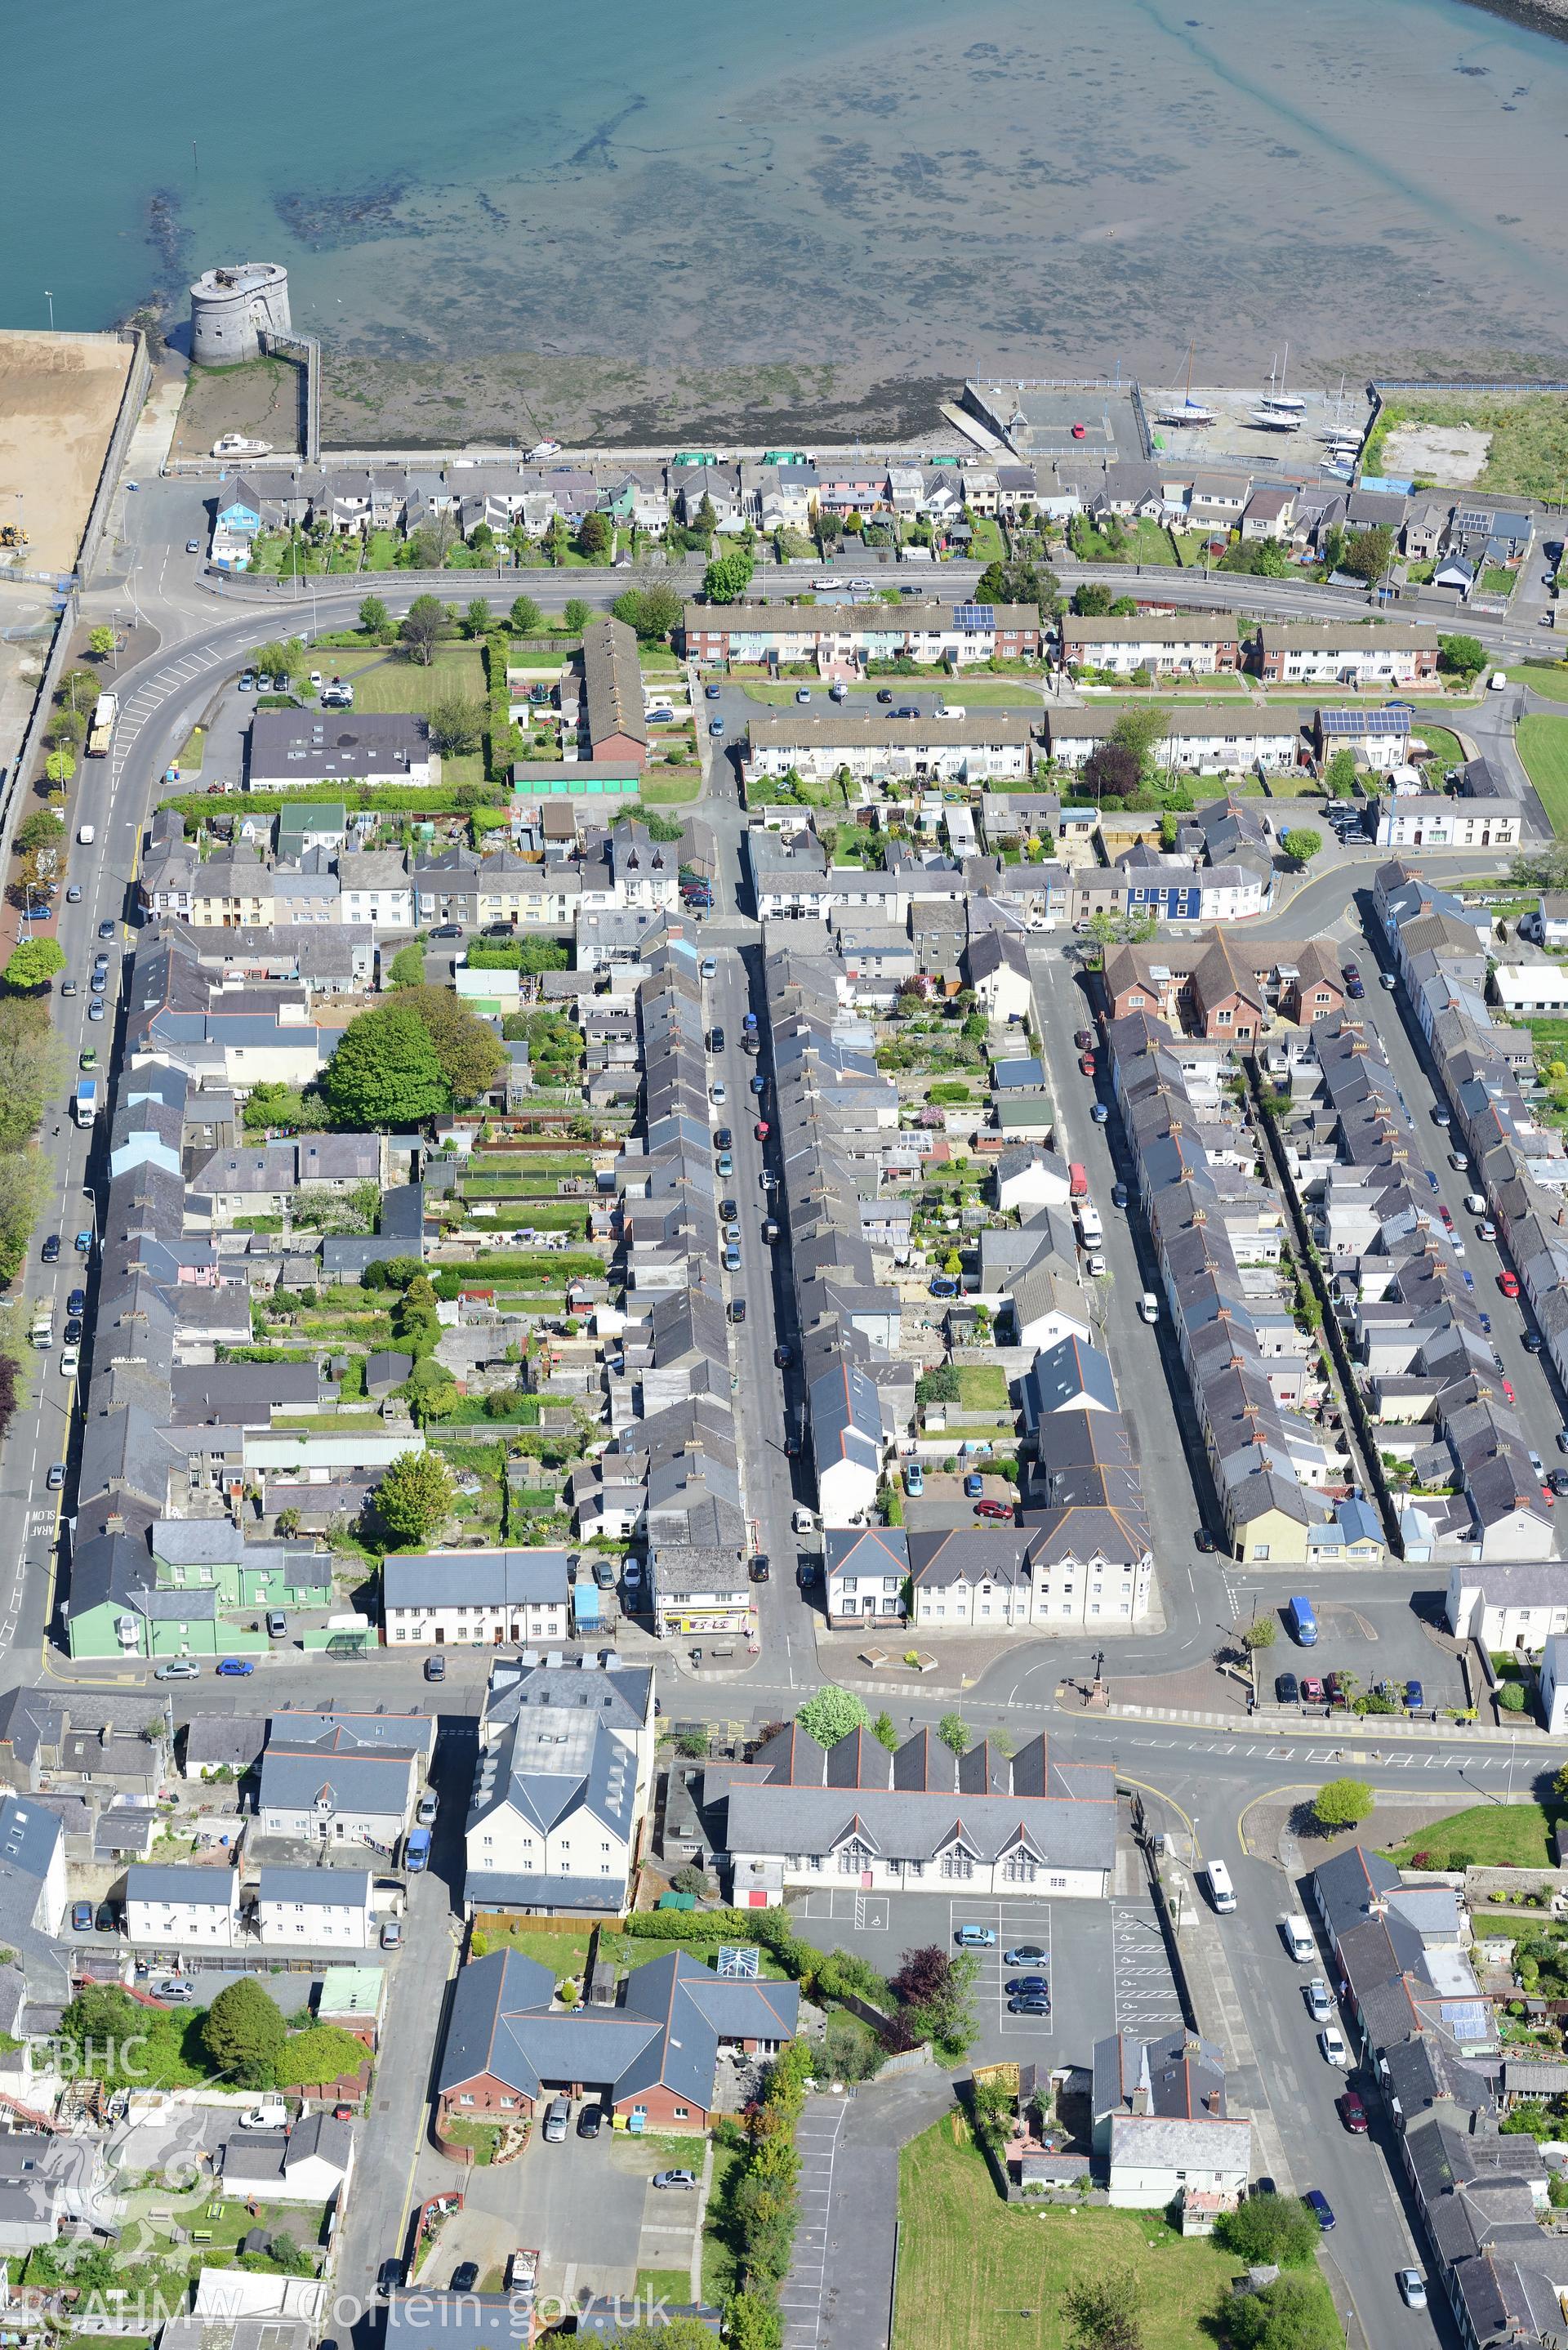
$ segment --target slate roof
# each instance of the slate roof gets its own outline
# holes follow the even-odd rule
[[[443,2095],[484,2074],[533,2098],[547,2088],[577,2081],[607,2089],[613,2104],[660,2085],[705,2111],[711,2106],[719,2036],[786,2041],[794,2035],[800,1995],[794,1984],[725,1982],[678,1948],[643,1963],[628,1976],[618,2007],[552,2012],[555,1984],[550,1970],[514,1951],[500,1951],[471,1963],[457,1977],[438,2078]]]

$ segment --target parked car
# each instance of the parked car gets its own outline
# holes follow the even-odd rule
[[[601,2105],[591,2101],[586,2103],[578,2117],[576,2133],[579,2138],[595,2139],[600,2133],[604,2117],[604,2111]]]
[[[569,2104],[567,2098],[556,2096],[548,2107],[544,2126],[543,2137],[545,2143],[563,2143],[566,2137],[569,2119]]]
[[[287,2118],[286,2108],[281,2104],[275,2103],[270,2106],[259,2106],[244,2110],[239,2117],[239,2126],[243,2129],[278,2129],[284,2126]]]
[[[1047,1961],[1049,1954],[1046,1949],[1037,1944],[1024,1943],[1014,1947],[1004,1953],[1003,1963],[1009,1966],[1031,1966]]]
[[[46,1263],[55,1263],[59,1260],[61,1250],[61,1236],[57,1234],[49,1234],[43,1242],[41,1252],[41,1261]]]
[[[192,1679],[200,1677],[201,1666],[196,1659],[176,1657],[165,1660],[155,1667],[153,1675],[154,1680],[164,1681]]]
[[[1009,1994],[1030,1995],[1042,1995],[1048,1992],[1049,1986],[1045,1978],[1038,1974],[1024,1974],[1006,1981],[1005,1990]]]
[[[1406,1709],[1412,1712],[1424,1710],[1425,1702],[1423,1684],[1417,1678],[1406,1680],[1403,1694]]]
[[[93,1903],[89,1900],[78,1900],[72,1903],[71,1917],[73,1931],[85,1932],[92,1930],[94,1918]]]
[[[989,1520],[1002,1520],[1010,1519],[1013,1513],[1009,1506],[992,1500],[983,1499],[975,1504],[975,1515]]]
[[[1419,2272],[1411,2267],[1397,2271],[1396,2281],[1407,2305],[1414,2309],[1424,2309],[1428,2304],[1427,2290]]]
[[[171,1977],[153,1982],[151,1994],[153,1998],[167,2004],[182,2004],[191,2002],[194,1995],[191,1987],[186,1983]]]
[[[1211,1554],[1217,1549],[1216,1538],[1209,1529],[1200,1526],[1196,1532],[1194,1538],[1195,1548],[1201,1554]]]
[[[1313,1977],[1304,1987],[1303,1992],[1310,2013],[1315,2022],[1325,2022],[1332,2016],[1332,2005],[1325,1981],[1320,1977]]]
[[[1315,1675],[1303,1675],[1302,1679],[1302,1698],[1303,1702],[1320,1704],[1324,1701],[1324,1682]]]
[[[1119,1181],[1113,1185],[1110,1196],[1113,1206],[1123,1211],[1127,1207],[1129,1195],[1127,1186]]]
[[[1096,1074],[1096,1057],[1092,1052],[1085,1052],[1080,1055],[1079,1066],[1082,1074],[1088,1077],[1093,1077]]]
[[[424,1659],[423,1676],[427,1682],[443,1681],[446,1675],[446,1661],[445,1657],[432,1654]]]
[[[1300,1701],[1301,1690],[1297,1677],[1292,1672],[1282,1672],[1275,1678],[1275,1693],[1276,1702],[1282,1705],[1295,1704]]]
[[[1368,2117],[1366,2108],[1360,2095],[1354,2089],[1347,2089],[1336,2103],[1345,2129],[1352,2134],[1364,2135],[1368,2133]]]
[[[1048,2016],[1052,2011],[1049,1995],[1043,1993],[1030,1993],[1008,1998],[1007,2006],[1009,2013],[1044,2016]]]
[[[55,1462],[50,1464],[47,1476],[47,1491],[57,1492],[63,1488],[66,1471],[64,1462]]]
[[[793,1362],[793,1349],[786,1344],[780,1344],[774,1349],[774,1360],[776,1367],[788,1367]]]
[[[402,1922],[396,1918],[389,1918],[382,1923],[379,1933],[379,1947],[384,1950],[392,1950],[400,1947],[402,1940]]]
[[[1320,2189],[1308,2189],[1303,2199],[1314,2214],[1321,2231],[1326,2232],[1333,2229],[1335,2224],[1334,2215],[1325,2197]]]
[[[419,1825],[428,1827],[434,1825],[439,1807],[439,1797],[434,1791],[427,1789],[421,1797],[416,1810],[416,1821]]]
[[[452,2270],[450,2290],[462,2293],[472,2293],[477,2285],[480,2272],[477,2262],[464,2260]]]
[[[997,1931],[989,1926],[975,1924],[964,1924],[956,1929],[955,1939],[961,1948],[992,1949],[996,1947],[998,1939]]]
[[[696,2174],[689,2168],[670,2168],[655,2173],[651,2182],[654,2188],[663,2189],[694,2189],[698,2183]]]
[[[1520,1293],[1520,1284],[1516,1274],[1511,1270],[1503,1269],[1497,1274],[1497,1284],[1502,1295],[1511,1299],[1517,1298]]]
[[[219,1677],[247,1677],[254,1674],[254,1665],[253,1659],[227,1657],[220,1660],[216,1669]]]
[[[1093,1122],[1103,1125],[1108,1121],[1109,1112],[1106,1105],[1097,1099],[1092,1107],[1091,1115]]]
[[[1330,2023],[1317,2034],[1320,2051],[1325,2061],[1338,2069],[1349,2069],[1349,2052],[1342,2033],[1337,2025]]]

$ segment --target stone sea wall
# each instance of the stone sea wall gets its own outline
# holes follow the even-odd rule
[[[1568,41],[1568,0],[1471,0],[1471,4],[1528,28]]]

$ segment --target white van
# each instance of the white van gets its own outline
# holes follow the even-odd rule
[[[1489,691],[1499,691],[1506,689],[1509,681],[1507,675],[1504,671],[1499,670],[1493,671],[1489,681]]]
[[[1215,1859],[1207,1864],[1206,1868],[1213,1907],[1218,1913],[1233,1912],[1237,1907],[1236,1895],[1225,1864],[1220,1860]]]
[[[802,1504],[796,1504],[794,1511],[792,1523],[793,1531],[797,1534],[808,1534],[815,1531],[816,1523],[815,1515],[810,1509]]]
[[[1300,1963],[1309,1962],[1317,1957],[1316,1947],[1305,1918],[1298,1913],[1293,1913],[1282,1919],[1281,1930],[1286,1945],[1293,1960]]]
[[[89,845],[96,839],[96,827],[89,823],[79,827],[77,837],[78,842],[83,845]]]

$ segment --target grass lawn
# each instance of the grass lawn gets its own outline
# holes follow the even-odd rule
[[[1388,431],[1403,421],[1445,426],[1469,426],[1491,432],[1485,465],[1473,488],[1478,494],[1508,493],[1541,499],[1560,497],[1568,465],[1568,400],[1556,393],[1478,395],[1469,392],[1456,398],[1393,397],[1386,403],[1362,457],[1366,475],[1382,473]]]
[[[430,711],[437,702],[458,694],[483,702],[485,685],[481,651],[475,644],[452,642],[438,645],[435,660],[430,667],[398,660],[382,649],[336,651],[330,656],[334,671],[354,683],[357,711],[381,713]],[[443,761],[443,774],[450,778],[462,761]]]
[[[1529,1029],[1539,1057],[1542,1060],[1568,1059],[1568,1019],[1539,1017],[1526,1020],[1520,1023]]]
[[[1488,566],[1483,570],[1480,585],[1481,592],[1504,597],[1511,596],[1517,582],[1517,575],[1504,566]]]
[[[686,2270],[656,2268],[638,2270],[634,2295],[642,2303],[663,2302],[675,2306],[687,2306],[691,2300],[690,2272]]]
[[[518,1925],[499,1929],[490,1925],[479,1928],[489,1951],[504,1947],[514,1949],[550,1968],[558,1979],[580,1974],[586,1963],[591,1929],[585,1925],[581,1929],[556,1933]],[[643,1952],[643,1946],[626,1938],[606,1934],[601,1944],[605,1957],[633,1964]]]
[[[703,787],[703,776],[701,769],[690,767],[683,770],[670,769],[646,774],[639,788],[639,796],[644,806],[670,806],[686,804],[700,797]]]
[[[963,1366],[959,1369],[960,1402],[963,1409],[1005,1410],[1008,1402],[1006,1377],[1000,1365]]]
[[[1519,753],[1555,832],[1568,835],[1568,718],[1532,713],[1519,722],[1516,737]]]
[[[1059,2305],[1067,2282],[1127,2264],[1137,2270],[1144,2289],[1144,2350],[1195,2350],[1216,2338],[1215,2316],[1228,2299],[1236,2261],[1203,2238],[1186,2241],[1172,2234],[1157,2213],[1071,2207],[1039,2210],[1002,2203],[983,2156],[968,2142],[967,2127],[955,2113],[905,2147],[899,2167],[900,2251],[894,2350],[967,2350],[982,2342],[988,2350],[1064,2350],[1069,2338]]]
[[[997,521],[993,517],[977,516],[973,528],[973,536],[970,551],[972,559],[982,565],[987,565],[993,561],[1001,562],[1006,560],[1006,548],[1002,530]]]
[[[1553,1818],[1539,1804],[1484,1804],[1442,1817],[1415,1832],[1388,1854],[1397,1865],[1408,1866],[1412,1852],[1427,1852],[1439,1867],[1450,1865],[1449,1856],[1459,1854],[1477,1866],[1513,1866],[1545,1868],[1554,1866],[1548,1835]]]
[[[1418,717],[1417,723],[1417,737],[1428,745],[1431,755],[1435,786],[1440,789],[1443,771],[1463,764],[1464,754],[1457,737],[1446,728],[1430,725]]]
[[[201,773],[204,750],[204,730],[198,725],[192,729],[177,754],[174,763],[182,777]]]
[[[1519,674],[1521,681],[1534,691],[1546,698],[1568,702],[1568,662],[1542,663],[1527,661],[1520,665]]]

